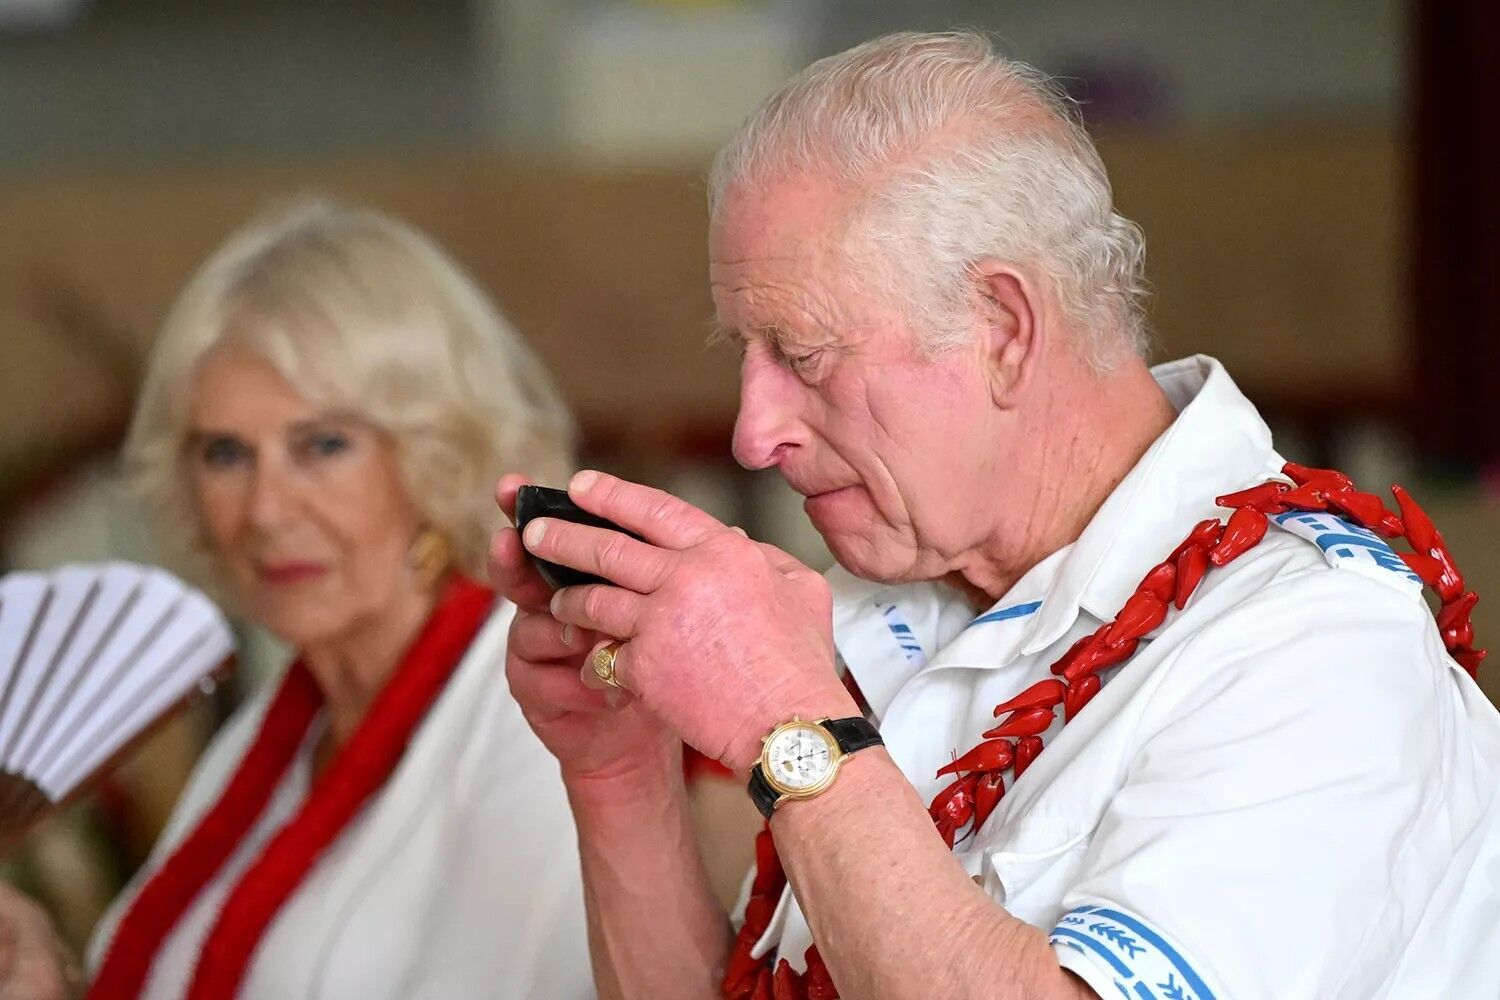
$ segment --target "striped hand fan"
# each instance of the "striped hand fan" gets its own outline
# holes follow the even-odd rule
[[[233,650],[233,636],[221,612],[205,596],[160,569],[117,562],[67,566],[45,573],[18,573],[0,578],[0,846],[13,841],[44,813],[74,793],[124,749],[205,684]]]

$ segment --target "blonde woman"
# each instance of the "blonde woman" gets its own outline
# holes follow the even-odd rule
[[[311,202],[257,221],[230,239],[188,284],[161,333],[127,444],[128,463],[183,568],[298,651],[283,677],[234,716],[203,757],[150,861],[103,921],[90,953],[91,998],[256,998],[582,997],[592,995],[573,824],[552,762],[506,689],[502,657],[512,608],[479,584],[492,520],[491,483],[506,469],[554,482],[570,465],[571,422],[544,368],[471,282],[429,241],[400,222],[372,213]]]

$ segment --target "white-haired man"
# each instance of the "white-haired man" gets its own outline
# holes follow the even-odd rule
[[[560,764],[578,823],[596,977],[603,997],[1249,997],[1494,996],[1499,988],[1496,783],[1500,722],[1468,675],[1478,664],[1462,582],[1438,533],[1404,494],[1399,519],[1336,473],[1283,465],[1264,424],[1217,363],[1201,356],[1149,369],[1142,360],[1141,239],[1117,213],[1094,147],[1046,81],[970,34],[889,36],[815,64],[764,103],[719,156],[714,174],[710,272],[721,326],[744,350],[735,455],[748,468],[775,467],[798,492],[840,565],[827,579],[667,494],[587,471],[569,484],[573,499],[645,539],[548,519],[495,536],[495,579],[519,604],[508,661],[512,690]],[[691,834],[676,752],[678,738],[744,774],[769,821],[745,904],[732,924],[713,902]],[[603,575],[614,583],[548,593],[526,564],[523,550]],[[1425,580],[1443,599],[1440,631],[1419,596]],[[1417,550],[1402,560],[1378,535],[1405,535]],[[508,509],[519,478],[498,489]]]

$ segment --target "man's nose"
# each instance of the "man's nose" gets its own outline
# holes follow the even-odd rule
[[[740,403],[733,436],[733,453],[736,460],[747,469],[758,470],[777,465],[788,451],[801,443],[799,412],[799,390],[806,390],[792,373],[768,358],[747,354],[741,366]]]

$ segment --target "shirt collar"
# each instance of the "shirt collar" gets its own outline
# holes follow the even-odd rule
[[[1017,652],[1030,656],[1055,643],[1075,624],[1081,608],[1103,622],[1113,618],[1148,569],[1166,556],[1197,521],[1220,514],[1214,497],[1252,485],[1279,470],[1281,462],[1272,449],[1270,430],[1218,361],[1206,356],[1194,356],[1153,367],[1152,374],[1179,414],[1113,491],[1075,542],[1040,562],[987,612],[976,617],[955,590],[936,582],[893,585],[862,580],[837,567],[828,574],[833,593],[835,635],[839,649],[877,711],[908,680],[928,664],[986,666],[1002,664]]]
[[[1081,608],[1103,622],[1112,619],[1151,566],[1164,559],[1197,521],[1223,514],[1214,501],[1217,496],[1248,487],[1278,472],[1282,463],[1273,450],[1269,428],[1217,360],[1200,354],[1154,367],[1151,373],[1179,414],[1100,507],[1067,554],[1021,649],[1031,655],[1056,641],[1074,624]]]
[[[886,584],[857,578],[837,565],[827,574],[833,596],[833,628],[836,647],[846,667],[852,672],[877,719],[883,717],[886,708],[906,682],[917,675],[974,617],[963,597],[945,584],[933,581],[904,584]]]

